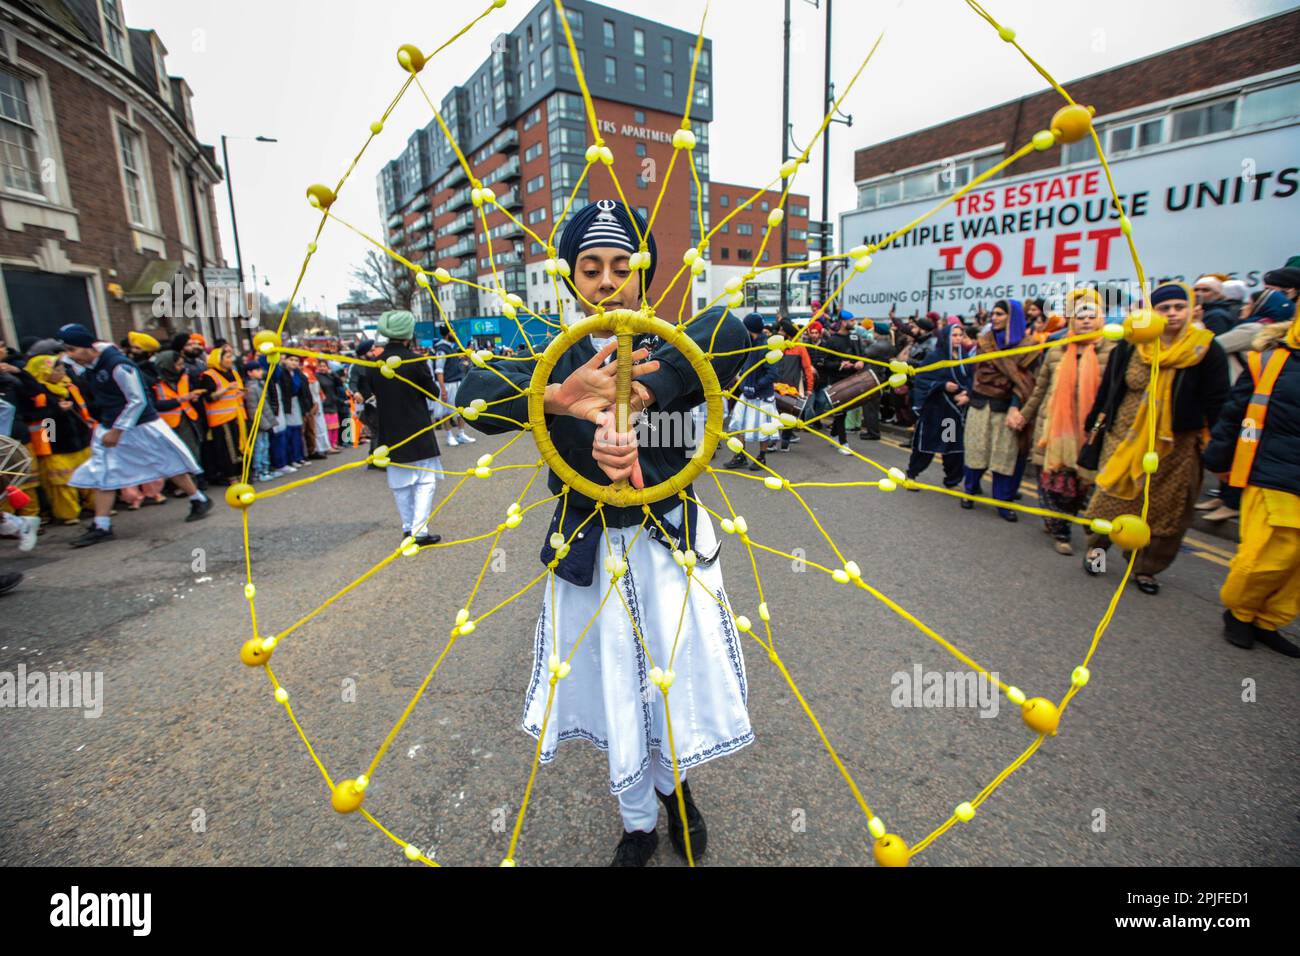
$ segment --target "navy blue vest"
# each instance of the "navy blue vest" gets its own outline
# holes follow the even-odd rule
[[[145,402],[145,407],[135,424],[143,424],[156,420],[158,415],[154,408],[150,393],[138,368],[130,359],[114,346],[109,346],[102,351],[90,374],[91,386],[97,407],[99,420],[106,428],[110,428],[126,406],[127,399],[113,378],[113,370],[120,365],[125,365],[133,371],[139,381]]]

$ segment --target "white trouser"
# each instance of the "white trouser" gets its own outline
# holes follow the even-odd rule
[[[392,490],[404,531],[420,534],[428,531],[426,525],[432,511],[436,488],[435,476],[429,475],[427,481],[422,480],[403,487]]]
[[[651,756],[650,765],[651,771],[643,775],[641,779],[619,793],[618,798],[625,831],[638,831],[648,832],[656,828],[660,804],[656,791],[666,795],[675,792],[672,770],[662,767],[656,750]],[[683,784],[686,779],[686,769],[680,769],[679,774]]]
[[[21,533],[25,528],[25,524],[17,516],[7,513],[0,513],[0,530],[9,535],[16,535]]]

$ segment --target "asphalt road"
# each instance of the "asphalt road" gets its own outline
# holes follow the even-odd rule
[[[408,864],[394,844],[363,820],[331,811],[328,791],[263,674],[240,663],[236,652],[249,633],[238,516],[224,505],[205,523],[183,524],[184,502],[177,502],[117,518],[118,541],[77,552],[66,546],[74,531],[53,528],[29,557],[0,541],[0,567],[26,571],[24,585],[0,600],[0,670],[103,672],[103,716],[92,720],[71,709],[0,709],[0,864]],[[1223,642],[1217,593],[1231,548],[1196,538],[1150,598],[1130,586],[1091,666],[1092,679],[1052,738],[982,806],[973,821],[950,830],[915,860],[917,864],[1247,865],[1299,863],[1300,668],[1268,650],[1240,651]],[[782,657],[875,812],[913,844],[976,795],[1033,737],[1004,697],[994,717],[975,707],[896,707],[893,674],[965,669],[945,651],[872,597],[769,554],[757,560]],[[967,513],[945,496],[856,488],[806,491],[819,517],[867,580],[984,665],[1030,694],[1060,699],[1111,596],[1118,571],[1094,580],[1054,550],[1033,519],[1010,526],[986,508]],[[376,774],[365,804],[389,829],[446,865],[495,865],[503,858],[532,762],[533,742],[519,727],[540,593],[534,589],[457,642]],[[402,559],[352,591],[278,647],[273,663],[318,754],[336,780],[363,770],[428,671],[487,555],[490,539]],[[777,670],[755,644],[745,646],[754,745],[692,771],[693,792],[710,826],[710,865],[862,865],[872,858],[863,814]],[[281,630],[378,562],[399,540],[394,508],[382,474],[357,469],[253,505],[252,531],[259,617],[266,633]],[[573,741],[539,774],[517,854],[520,865],[605,865],[621,830],[601,751]],[[788,494],[730,475],[722,480],[755,539],[827,564],[831,550]],[[492,530],[528,475],[520,469],[469,481],[435,521],[446,541]],[[474,604],[477,615],[535,576],[549,505],[504,537]],[[849,481],[877,476],[812,437],[770,462],[792,480]],[[728,538],[721,556],[733,605],[757,621],[755,583],[737,539]],[[502,441],[482,438],[475,446],[443,450],[446,467],[465,468]],[[905,463],[902,449],[852,441],[887,466]],[[532,461],[534,448],[520,440],[502,461]],[[698,484],[707,505],[723,510],[712,482]],[[681,865],[663,841],[654,865]]]

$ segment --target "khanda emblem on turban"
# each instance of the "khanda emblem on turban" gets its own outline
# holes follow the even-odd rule
[[[605,222],[616,223],[617,221],[613,214],[617,204],[612,200],[608,199],[597,200],[596,206],[600,211],[594,220],[598,222]]]

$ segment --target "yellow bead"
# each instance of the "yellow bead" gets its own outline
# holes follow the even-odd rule
[[[648,675],[648,678],[651,683],[656,686],[660,686],[663,678],[663,670],[657,666],[651,669]]]
[[[1149,451],[1144,454],[1142,461],[1143,471],[1149,474],[1153,474],[1157,472],[1159,465],[1159,455],[1154,451]]]
[[[770,622],[771,618],[768,604],[764,602],[759,605],[758,611],[760,619],[765,622]]]
[[[774,364],[778,362],[784,357],[784,353],[782,349],[770,349],[765,354],[765,361],[770,364]]]
[[[404,854],[408,860],[415,861],[419,861],[421,854],[419,848],[411,844],[407,844],[404,848]]]
[[[678,128],[674,133],[672,139],[672,144],[674,148],[692,150],[696,145],[696,138],[691,130]]]
[[[364,798],[364,788],[358,789],[358,780],[350,779],[339,783],[334,787],[331,798],[331,804],[334,810],[340,813],[351,813],[360,807]]]
[[[1000,38],[1009,43],[1014,41],[1016,34],[1014,30],[1004,26],[1005,27],[999,27],[998,31]]]
[[[873,839],[879,839],[885,836],[887,832],[886,826],[881,818],[877,816],[873,816],[869,821],[868,826],[869,831]]]
[[[1164,315],[1151,309],[1139,309],[1129,314],[1124,320],[1123,325],[1125,332],[1125,337],[1131,344],[1141,344],[1148,343],[1160,338],[1166,328],[1166,320]]]
[[[849,255],[855,259],[870,255],[872,251],[871,247],[866,245],[858,245],[849,250]]]
[[[614,157],[611,149],[606,146],[601,146],[599,156],[602,163],[608,166],[612,165],[614,161]]]
[[[379,370],[382,376],[387,379],[391,379],[395,378],[396,374],[395,370],[390,365],[380,365]]]
[[[886,492],[891,492],[897,489],[897,482],[890,478],[883,478],[878,483],[879,490]]]
[[[729,296],[726,300],[727,307],[731,309],[738,309],[744,305],[744,295],[738,292]]]
[[[854,259],[853,270],[858,273],[865,272],[871,265],[873,261],[872,257],[868,255]]]
[[[799,164],[799,159],[791,159],[783,163],[779,170],[779,176],[783,179],[787,179],[793,176]]]
[[[1072,104],[1061,108],[1053,117],[1049,128],[1059,135],[1062,142],[1073,143],[1079,141],[1088,136],[1092,127],[1093,109],[1079,104]]]
[[[510,868],[517,867],[517,863],[513,860],[508,858],[507,859],[503,859],[499,866],[503,868]]]
[[[832,571],[832,577],[835,582],[842,584],[846,584],[851,580],[848,574],[843,568],[837,568]]]
[[[376,120],[370,124],[369,128],[372,134],[377,135],[381,133],[384,127],[383,121]]]
[[[307,191],[307,196],[311,205],[317,208],[327,209],[334,203],[336,196],[331,188],[322,184],[312,184]]]
[[[592,164],[598,161],[600,157],[600,147],[595,144],[591,144],[585,152],[585,159],[588,164]]]
[[[244,596],[250,601],[256,596],[256,588],[254,584],[249,582],[244,585]]]
[[[571,671],[571,664],[567,661],[562,661],[556,673],[557,678],[562,680],[568,676]]]
[[[370,463],[379,468],[387,468],[391,462],[387,456],[372,455]]]
[[[770,475],[763,479],[765,486],[770,490],[780,490],[783,486],[784,482],[779,476]]]
[[[1086,666],[1080,665],[1073,670],[1072,675],[1072,682],[1075,686],[1082,687],[1086,685],[1090,678],[1090,671]]]
[[[1151,536],[1150,528],[1147,522],[1137,515],[1125,514],[1119,516],[1112,521],[1112,529],[1110,533],[1110,537],[1114,544],[1125,551],[1134,551],[1145,547],[1149,544]]]
[[[1035,149],[1039,151],[1045,151],[1054,147],[1056,143],[1056,136],[1051,130],[1043,130],[1034,134],[1032,138],[1032,143]]]
[[[727,441],[727,446],[733,453],[737,454],[741,453],[744,447],[743,440],[736,436],[732,436]]]
[[[397,57],[400,67],[412,73],[418,73],[424,68],[426,61],[424,56],[419,47],[412,44],[405,44],[398,48]]]
[[[243,644],[240,651],[240,659],[246,665],[251,667],[264,665],[271,655],[269,651],[264,650],[261,639],[253,638]]]
[[[767,220],[769,228],[775,228],[781,225],[784,218],[784,209],[777,208],[770,211]]]
[[[707,266],[707,260],[702,258],[698,258],[691,264],[690,269],[693,275],[699,275],[703,273]]]
[[[1007,689],[1007,696],[1009,701],[1015,706],[1023,706],[1026,700],[1024,693],[1018,687],[1012,686]]]
[[[517,311],[515,307],[509,303],[505,303],[501,307],[502,314],[508,319],[513,320],[517,317]]]
[[[385,364],[390,368],[396,370],[402,365],[402,359],[396,355],[392,355],[385,359]]]
[[[661,686],[664,691],[667,691],[675,681],[675,673],[672,669],[668,669],[662,672]]]
[[[737,531],[734,522],[729,518],[724,518],[721,522],[721,526],[725,533],[729,534],[733,534]]]
[[[742,534],[748,533],[748,528],[746,520],[743,516],[736,515],[733,520],[736,531]]]
[[[278,332],[271,330],[264,330],[255,334],[253,338],[254,349],[260,354],[268,354],[272,351],[281,347],[281,337]]]
[[[910,852],[906,843],[899,836],[888,833],[874,842],[873,855],[878,865],[886,867],[902,867],[907,866],[910,858]]]
[[[445,284],[451,280],[450,272],[444,268],[440,267],[435,269],[433,274],[436,280],[440,283]]]
[[[850,560],[845,563],[844,568],[845,571],[851,579],[856,580],[861,577],[861,571],[859,565],[854,561]]]
[[[1105,339],[1112,341],[1118,341],[1124,337],[1125,333],[1125,329],[1123,325],[1118,323],[1108,323],[1103,326],[1102,334]]]
[[[898,360],[891,360],[888,366],[891,372],[895,374],[907,374],[911,367],[905,362]]]
[[[226,489],[224,495],[227,504],[235,509],[246,509],[256,500],[256,493],[251,485],[241,482],[230,485]]]
[[[318,248],[317,244],[314,242],[309,242],[307,245],[307,253],[309,256],[315,254]]]
[[[283,686],[276,689],[274,696],[277,702],[281,704],[287,704],[289,697],[288,691]]]
[[[748,633],[752,628],[752,623],[748,617],[743,615],[741,615],[736,617],[735,621],[737,629],[742,633]]]
[[[1022,716],[1026,724],[1037,733],[1041,734],[1056,735],[1060,717],[1059,711],[1054,703],[1044,698],[1033,698],[1026,701],[1022,706]]]
[[[904,373],[894,373],[888,380],[889,387],[898,388],[907,385],[908,376]]]
[[[492,469],[482,466],[477,466],[473,472],[475,477],[482,479],[490,478],[492,474]]]
[[[1121,231],[1126,237],[1132,235],[1132,224],[1130,219],[1126,216],[1121,216],[1119,220],[1119,224]]]
[[[430,286],[430,281],[428,275],[422,272],[416,274],[415,280],[417,284],[422,288],[428,289]]]
[[[1102,535],[1110,535],[1113,526],[1111,522],[1105,519],[1096,518],[1090,522],[1089,529],[1092,533]]]

